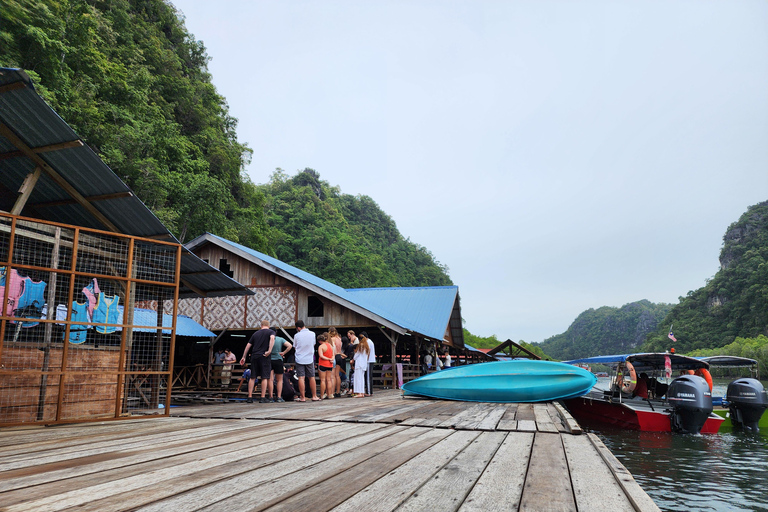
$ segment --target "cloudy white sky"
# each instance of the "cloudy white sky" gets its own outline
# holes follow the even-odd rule
[[[716,274],[723,233],[749,206],[768,199],[768,3],[762,0],[561,1],[549,0],[320,1],[170,0],[185,16],[186,27],[207,46],[213,80],[239,122],[238,137],[255,151],[248,172],[255,183],[266,183],[277,166],[291,173],[309,166],[344,193],[369,195],[394,219],[403,235],[429,249],[459,287],[465,326],[474,334],[537,342],[564,331],[581,311],[606,305],[618,307],[639,299],[672,303]]]

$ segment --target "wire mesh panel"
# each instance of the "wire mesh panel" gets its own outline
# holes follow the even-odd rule
[[[172,369],[170,364],[175,330],[174,314],[178,288],[178,246],[106,233],[10,217],[0,214],[0,293],[3,306],[0,310],[0,425],[34,422],[49,423],[130,416],[136,414],[165,413],[167,380]]]

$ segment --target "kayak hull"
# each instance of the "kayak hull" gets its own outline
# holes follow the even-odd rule
[[[544,402],[576,397],[587,393],[598,381],[591,372],[575,366],[547,361],[513,360],[476,364],[452,368],[449,372],[441,371],[429,374],[404,384],[402,393],[406,396],[422,396],[450,400],[505,403],[514,402]]]

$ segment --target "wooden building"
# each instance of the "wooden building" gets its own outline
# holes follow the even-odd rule
[[[268,319],[277,332],[288,338],[295,332],[294,323],[300,319],[316,333],[333,326],[343,335],[350,329],[357,332],[366,331],[376,347],[377,360],[383,365],[395,362],[403,364],[404,380],[416,376],[420,351],[434,348],[461,350],[464,346],[459,294],[457,286],[346,289],[259,252],[207,232],[189,243],[187,247],[199,257],[253,291],[253,295],[242,297],[199,298],[182,300],[178,310],[221,336],[218,340],[236,351],[245,346],[247,337],[260,327],[260,320]]]
[[[30,78],[20,69],[0,69],[0,328],[0,425],[31,423],[57,423],[130,417],[142,414],[167,414],[170,398],[166,392],[172,371],[178,298],[252,293],[190,253],[35,91]]]

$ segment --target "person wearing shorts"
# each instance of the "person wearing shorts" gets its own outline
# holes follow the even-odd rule
[[[272,350],[275,342],[275,331],[270,329],[268,320],[261,321],[261,329],[255,332],[251,337],[245,348],[242,358],[240,362],[241,366],[245,366],[246,356],[252,347],[251,361],[252,377],[249,381],[249,388],[248,397],[245,403],[253,403],[252,396],[256,376],[261,376],[261,396],[260,403],[265,403],[269,402],[266,395],[270,379],[271,369],[270,359]]]
[[[283,386],[284,358],[285,354],[292,349],[292,344],[283,338],[276,336],[274,345],[271,354],[270,365],[271,363],[271,370],[269,382],[269,394],[273,401],[278,402],[284,402],[282,395]],[[274,388],[276,388],[276,394],[273,395]]]
[[[314,349],[316,342],[316,338],[314,333],[306,327],[303,321],[299,320],[295,323],[297,332],[294,338],[295,362],[296,373],[299,383],[299,402],[305,402],[305,387],[304,376],[308,379],[313,402],[320,400],[316,392],[316,388],[314,366]]]

